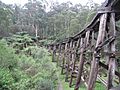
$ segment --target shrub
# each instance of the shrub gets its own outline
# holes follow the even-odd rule
[[[54,90],[54,86],[53,82],[47,79],[42,79],[44,80],[40,80],[36,83],[35,90]]]
[[[11,68],[16,67],[17,63],[17,58],[15,54],[14,55],[14,50],[11,48],[7,47],[5,43],[1,42],[0,43],[0,67],[2,68],[6,68],[13,69]]]
[[[13,82],[14,84],[14,80],[11,73],[8,69],[0,68],[0,90],[10,90],[12,87]]]
[[[57,77],[56,73],[56,69],[55,65],[51,62],[51,59],[47,50],[41,47],[39,48],[36,46],[31,46],[26,48],[31,51],[31,55],[27,55],[26,50],[24,51],[20,50],[21,53],[15,54],[15,49],[9,47],[4,43],[0,41],[0,75],[0,90],[54,90],[55,86],[56,88]]]

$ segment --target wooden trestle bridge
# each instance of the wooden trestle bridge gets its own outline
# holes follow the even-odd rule
[[[118,51],[117,53],[116,47],[117,43],[116,42],[117,36],[120,35],[120,31],[118,26],[116,24],[117,20],[118,22],[120,18],[120,0],[106,0],[104,4],[98,9],[97,13],[89,25],[80,32],[79,33],[72,37],[67,38],[61,42],[56,43],[47,45],[47,48],[52,52],[53,56],[53,61],[55,61],[57,60],[58,64],[62,67],[62,69],[61,73],[66,75],[65,81],[68,81],[70,88],[73,84],[75,86],[74,90],[78,90],[80,87],[81,82],[84,83],[87,88],[87,90],[94,90],[95,84],[98,79],[102,84],[106,86],[106,90],[120,90],[120,75],[118,67],[118,61],[117,59],[120,55],[120,54]],[[59,59],[58,59],[54,59],[58,56]],[[74,80],[75,82],[75,83],[73,82]]]

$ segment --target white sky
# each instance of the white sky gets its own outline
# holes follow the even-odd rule
[[[50,1],[57,1],[61,3],[64,2],[70,1],[74,4],[81,3],[81,4],[85,4],[90,0],[45,0],[49,2]],[[1,1],[7,4],[14,4],[14,3],[23,5],[29,0],[0,0]],[[99,3],[100,4],[106,0],[92,0],[96,3]]]

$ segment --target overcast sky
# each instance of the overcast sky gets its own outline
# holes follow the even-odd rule
[[[82,4],[86,4],[86,2],[90,1],[88,0],[47,0],[48,2],[51,1],[57,1],[61,3],[64,2],[70,1],[74,4],[81,3]],[[3,2],[7,4],[14,4],[14,3],[23,5],[29,0],[0,0]],[[100,4],[106,0],[92,0],[96,3],[99,3]]]

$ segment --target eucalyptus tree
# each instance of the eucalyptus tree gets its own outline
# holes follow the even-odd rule
[[[1,13],[0,18],[0,33],[1,35],[0,36],[5,36],[9,34],[7,33],[9,29],[10,24],[11,26],[12,20],[12,12],[10,8],[5,4],[0,1],[0,15]]]
[[[33,0],[29,0],[28,3],[27,2],[24,6],[24,8],[26,12],[25,14],[26,14],[27,21],[28,25],[32,26],[32,27],[35,32],[35,36],[38,37],[38,32],[39,30],[39,35],[42,36],[43,32],[43,28],[45,28],[45,25],[44,24],[46,19],[44,18],[46,18],[45,15],[46,17],[45,13],[46,15],[45,9],[45,5],[42,4],[45,3],[41,0],[42,1]]]

